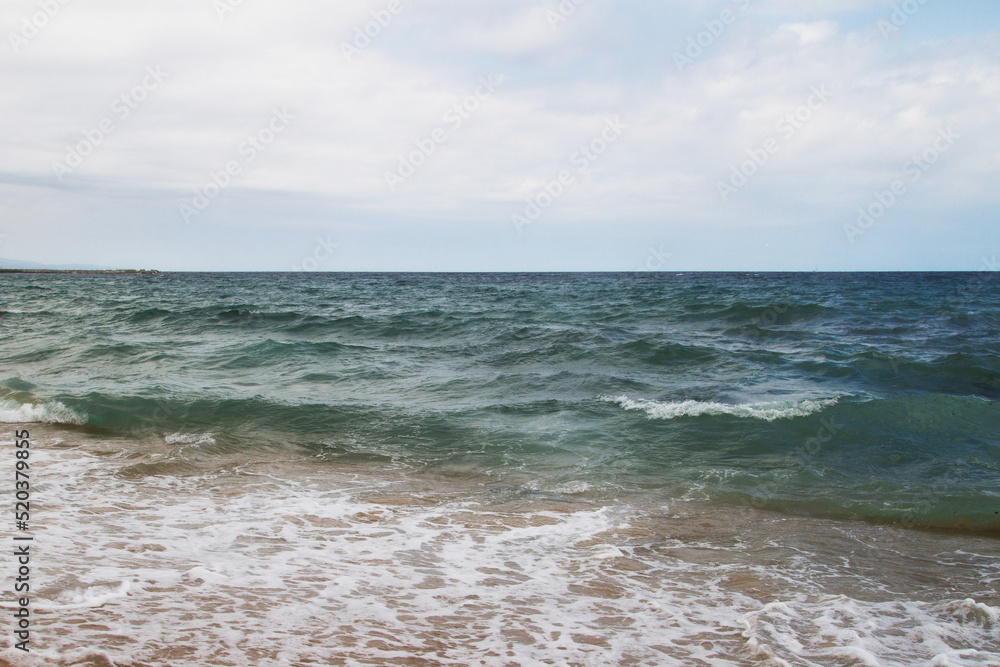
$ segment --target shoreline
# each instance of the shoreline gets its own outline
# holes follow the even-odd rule
[[[46,541],[31,560],[38,573],[61,573],[34,594],[38,654],[53,664],[67,664],[83,655],[99,655],[108,664],[240,664],[252,656],[257,664],[388,664],[401,655],[423,664],[525,664],[689,664],[699,661],[718,667],[757,666],[766,655],[797,665],[799,655],[820,664],[856,655],[849,642],[830,646],[828,632],[853,634],[885,664],[925,664],[975,648],[989,658],[998,649],[991,631],[999,599],[988,573],[996,553],[994,542],[822,519],[783,517],[749,507],[727,512],[692,503],[631,502],[598,506],[547,501],[530,495],[497,503],[437,484],[410,486],[373,461],[361,471],[261,455],[237,468],[224,461],[200,476],[149,468],[148,463],[177,462],[181,453],[173,442],[174,459],[157,450],[138,460],[122,441],[71,437],[52,425],[27,423],[32,432],[32,470],[48,483],[34,492],[46,504],[31,525]],[[0,651],[0,665],[18,664],[10,647]],[[109,633],[106,628],[151,628],[132,634]],[[941,640],[928,643],[920,638],[932,629]]]

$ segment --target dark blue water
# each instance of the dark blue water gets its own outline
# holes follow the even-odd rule
[[[458,483],[603,500],[644,494],[763,508],[788,513],[990,533],[1000,530],[1000,278],[982,274],[772,274],[424,275],[322,274],[0,275],[0,421],[46,421],[84,437],[186,443],[185,466],[145,466],[142,475],[182,475],[269,450],[324,466],[363,465],[454,479]]]

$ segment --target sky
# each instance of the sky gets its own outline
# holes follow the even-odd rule
[[[684,271],[997,270],[1000,245],[1000,6],[995,0],[618,0],[479,1],[475,0],[287,0],[133,0],[1,0],[0,16],[0,257],[37,262],[183,271]]]

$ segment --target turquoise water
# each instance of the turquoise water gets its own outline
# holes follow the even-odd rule
[[[166,460],[145,465],[141,474],[189,474],[266,451],[286,453],[321,467],[363,463],[519,492],[544,491],[599,501],[645,495],[816,516],[997,535],[1000,528],[1000,279],[984,274],[385,275],[271,274],[168,274],[157,276],[0,276],[0,420],[50,422],[84,437],[191,438],[179,467]]]

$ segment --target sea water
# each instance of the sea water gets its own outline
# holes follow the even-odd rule
[[[11,622],[0,660],[15,665],[1000,665],[1000,278],[982,274],[714,274],[478,275],[320,274],[0,275],[0,426],[13,473],[14,430],[29,429],[32,437],[32,652],[15,650]]]

